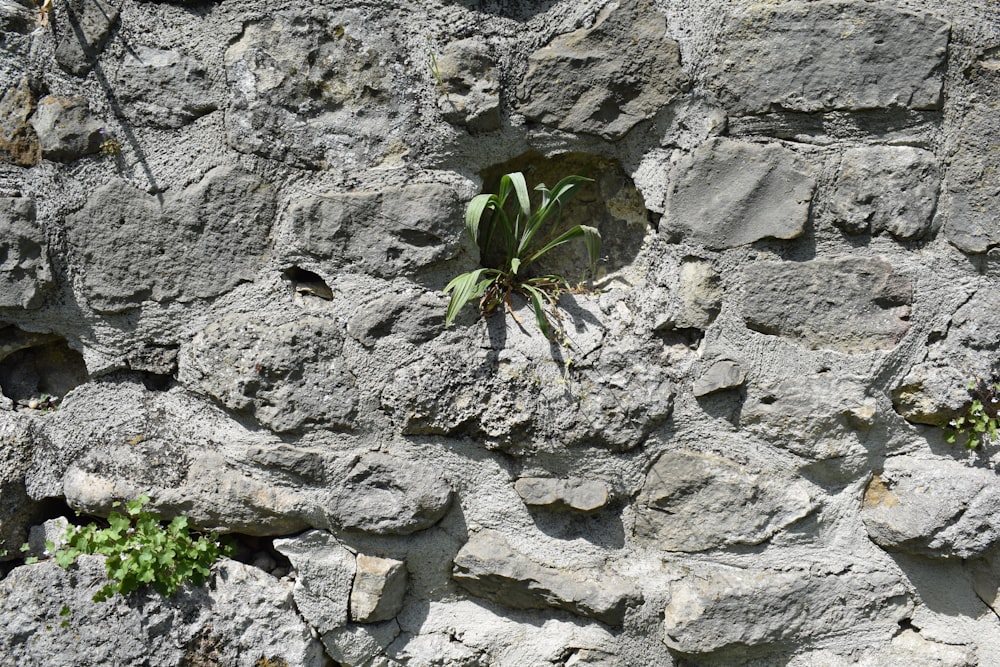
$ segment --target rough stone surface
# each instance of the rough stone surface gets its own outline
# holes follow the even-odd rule
[[[595,618],[611,625],[620,625],[629,607],[641,603],[642,596],[630,582],[615,575],[583,570],[567,572],[540,564],[515,551],[501,534],[490,531],[483,531],[472,536],[455,557],[453,577],[463,587],[478,596],[484,597],[504,606],[521,609],[559,608],[581,616]]]
[[[781,109],[802,112],[837,110],[859,110],[895,106],[917,109],[936,109],[942,104],[943,77],[951,26],[940,19],[879,4],[835,0],[818,2],[754,3],[731,19],[729,27],[719,41],[719,54],[709,82],[732,111],[755,114]]]
[[[610,359],[603,374],[592,373],[588,364],[575,369],[548,357],[548,343],[543,339],[523,340],[524,349],[511,339],[502,355],[476,350],[454,350],[452,355],[425,357],[398,370],[382,394],[382,406],[400,420],[402,433],[416,435],[473,432],[484,438],[488,444],[514,452],[531,451],[556,438],[569,444],[601,445],[615,449],[631,449],[642,443],[653,429],[670,415],[674,393],[673,383],[640,364],[633,364],[611,343],[600,351]],[[567,305],[569,316],[573,318],[577,346],[571,353],[580,358],[598,349],[602,334],[590,312]],[[523,307],[518,319],[530,322],[531,311]],[[509,391],[522,397],[512,404],[507,397]]]
[[[443,517],[451,504],[453,487],[434,470],[428,466],[409,463],[404,460],[383,454],[372,453],[355,460],[347,471],[342,486],[333,489],[331,496],[331,519],[338,528],[384,534],[407,535],[430,527]]]
[[[387,133],[400,116],[393,89],[393,70],[382,56],[391,50],[394,36],[359,9],[353,8],[328,13],[320,11],[298,15],[279,14],[246,24],[238,40],[224,54],[230,92],[227,119],[230,144],[239,151],[254,153],[302,167],[317,168],[341,164],[345,160],[371,165],[384,158]]]
[[[940,178],[933,154],[928,151],[909,147],[866,147],[848,149],[842,158],[828,205],[827,213],[835,224],[852,234],[875,234],[886,233],[903,240],[926,238],[932,232],[932,218],[936,207]]]
[[[437,105],[446,121],[464,126],[472,133],[490,132],[500,129],[502,122],[500,107],[500,91],[495,64],[489,54],[487,46],[477,39],[471,38],[448,43],[439,57],[435,57],[436,71],[432,72],[440,88]]]
[[[103,603],[92,602],[91,598],[106,581],[103,556],[81,556],[74,567],[66,571],[51,560],[16,568],[0,584],[0,653],[13,664],[26,667],[123,664],[146,664],[154,666],[241,664],[260,658],[286,661],[290,665],[320,667],[325,664],[321,644],[310,635],[309,627],[295,611],[290,586],[249,565],[227,560],[216,566],[209,587],[185,588],[182,593],[167,599],[140,590],[127,597],[115,596]],[[71,611],[67,617],[59,613],[66,606]]]
[[[81,97],[70,98],[55,96],[47,96],[38,101],[36,112],[30,121],[41,143],[42,155],[45,159],[68,162],[83,156],[97,153],[104,138],[101,124],[90,111],[86,99]]]
[[[329,532],[313,530],[296,537],[274,540],[274,548],[291,560],[296,572],[296,580],[293,592],[296,608],[310,626],[322,633],[347,625],[352,583],[355,576],[355,555],[343,546]]]
[[[667,551],[696,552],[731,544],[758,544],[767,540],[783,529],[814,511],[817,506],[809,485],[782,471],[757,471],[720,456],[678,450],[661,455],[648,473],[637,503],[636,535]]]
[[[928,460],[905,456],[895,456],[886,460],[883,470],[872,477],[867,486],[861,515],[871,539],[883,548],[935,558],[973,558],[982,555],[1000,539],[1000,521],[996,518],[1000,495],[993,471],[974,468],[949,460]]]
[[[402,607],[407,583],[407,575],[404,561],[359,554],[356,560],[356,569],[350,597],[350,616],[352,621],[364,623],[373,623],[390,620],[397,615]]]
[[[325,261],[326,266],[385,277],[413,274],[435,263],[453,259],[471,251],[471,244],[458,222],[463,218],[462,206],[455,189],[443,184],[414,184],[399,188],[334,194],[305,198],[293,204],[290,215],[292,240],[288,255],[312,257]]]
[[[26,78],[7,88],[0,99],[0,154],[5,162],[25,167],[36,165],[41,159],[41,149],[37,135],[28,120],[36,109],[36,100]]]
[[[1000,184],[994,175],[1000,167],[1000,157],[991,140],[987,150],[982,150],[985,138],[996,136],[998,97],[1000,93],[1000,56],[994,48],[983,50],[975,61],[969,64],[963,73],[969,88],[969,109],[957,123],[949,146],[945,180],[941,195],[940,210],[946,238],[960,250],[969,253],[983,253],[1000,244],[1000,217],[994,204]]]
[[[746,268],[747,297],[744,307],[744,318],[750,328],[763,333],[787,337],[813,349],[824,348],[853,353],[893,348],[908,330],[913,294],[911,281],[883,259],[850,258],[835,260],[819,260],[797,263],[759,263]]]
[[[997,314],[1000,310],[1000,293],[991,286],[978,289],[959,304],[947,321],[946,326],[935,332],[934,338],[927,346],[924,358],[912,366],[890,393],[895,410],[910,422],[943,426],[956,417],[971,403],[972,397],[967,388],[970,381],[978,378],[987,380],[997,375],[996,351],[1000,348],[1000,340],[994,334],[997,324]]]
[[[861,563],[819,564],[811,568],[795,567],[768,569],[758,567],[738,568],[722,565],[704,563],[675,572],[678,577],[670,586],[670,599],[664,611],[664,642],[680,655],[723,658],[738,662],[755,656],[760,647],[791,647],[803,639],[856,631],[858,623],[874,618],[880,619],[872,630],[888,641],[898,630],[898,623],[913,609],[906,588],[898,576]],[[837,605],[828,604],[831,597],[837,599]]]
[[[53,274],[48,257],[47,242],[44,231],[37,223],[34,203],[30,198],[19,197],[15,198],[0,198],[0,308],[37,308],[41,306],[46,293],[53,287]]]
[[[310,425],[341,429],[350,428],[354,422],[358,398],[354,379],[342,360],[343,336],[341,330],[328,320],[315,317],[301,317],[282,322],[271,322],[250,316],[236,315],[208,325],[181,354],[181,377],[233,410],[251,414],[262,424],[278,432],[296,431]]]
[[[81,77],[86,75],[93,67],[105,46],[113,27],[118,19],[121,0],[73,0],[64,6],[65,18],[59,21],[62,33],[55,50],[54,56],[57,63],[68,72]]]
[[[6,552],[0,561],[14,559],[21,556],[19,549],[27,539],[29,526],[37,509],[36,505],[27,493],[25,478],[30,462],[37,430],[27,417],[0,421],[0,552]]]
[[[559,510],[567,510],[587,513],[595,511],[607,505],[610,496],[608,486],[602,482],[577,478],[560,479],[533,477],[521,477],[515,483],[515,489],[526,505]]]
[[[661,225],[661,233],[682,237],[714,249],[732,248],[770,237],[788,239],[799,237],[804,232],[815,182],[808,164],[789,149],[776,145],[763,145],[725,139],[711,139],[677,165],[667,200],[667,210]]]
[[[827,372],[786,378],[757,386],[749,395],[740,416],[740,424],[749,431],[809,461],[825,463],[819,467],[830,473],[848,478],[863,473],[867,460],[866,435],[878,419],[878,402],[867,390],[861,378],[839,377]]]
[[[529,56],[529,69],[518,90],[519,109],[526,117],[567,131],[596,134],[609,139],[618,139],[638,123],[653,116],[660,109],[681,94],[686,85],[686,76],[681,67],[677,42],[667,37],[665,18],[645,0],[627,0],[606,8],[596,19],[593,26],[558,36],[544,47]],[[642,43],[642,50],[633,48]]]
[[[178,50],[157,48],[140,45],[128,53],[115,73],[115,82],[118,98],[128,105],[129,120],[134,123],[166,128],[178,128],[219,108],[222,100],[209,75],[206,65]]]
[[[1000,665],[994,476],[1000,448],[966,451],[940,428],[969,406],[968,380],[1000,374],[1000,218],[997,214],[1000,122],[1000,8],[991,0],[528,0],[339,3],[65,0],[0,0],[0,550],[0,665],[169,665],[173,667],[534,667],[538,666],[869,667]],[[25,528],[43,521],[104,521],[116,503],[141,494],[164,519],[185,516],[196,529],[235,534],[246,577],[222,563],[212,581],[166,602],[145,594],[99,606],[86,602],[102,573],[21,565]],[[513,171],[524,172],[533,204],[537,187],[576,173],[593,179],[559,213],[560,226],[594,225],[603,236],[597,270],[590,275],[585,245],[574,238],[527,268],[569,282],[548,309],[558,335],[546,340],[521,294],[483,319],[472,302],[445,328],[446,286],[457,275],[499,262],[496,247],[481,253],[464,229],[465,206]],[[406,590],[370,623],[350,615],[359,554],[405,562]],[[271,546],[319,530],[322,545],[289,561]],[[90,154],[95,122],[122,146],[114,155]],[[295,610],[294,582],[302,599],[323,590],[307,617]],[[331,553],[344,557],[326,573],[302,574]],[[38,528],[29,553],[45,558]]]
[[[215,297],[252,278],[267,247],[275,210],[273,188],[256,176],[227,165],[209,170],[200,181],[173,195],[151,196],[120,180],[113,180],[94,191],[81,211],[67,218],[70,253],[77,263],[86,269],[80,278],[82,290],[94,308],[105,311],[117,311],[134,307],[147,300],[160,302]]]
[[[351,624],[324,633],[321,638],[327,654],[339,663],[346,666],[361,665],[384,665],[393,666],[401,664],[383,656],[391,644],[401,634],[397,621],[391,620],[383,623],[360,625]]]
[[[743,385],[745,380],[745,374],[742,368],[737,362],[730,360],[721,360],[714,363],[706,369],[705,373],[696,380],[692,387],[692,392],[697,398],[715,392],[738,387]]]

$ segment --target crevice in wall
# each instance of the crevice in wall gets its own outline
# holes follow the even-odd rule
[[[0,330],[0,391],[18,409],[41,410],[54,409],[70,390],[87,380],[89,375],[81,354],[69,347],[66,339],[50,334],[35,334],[11,327]]]
[[[565,153],[548,158],[537,152],[528,152],[506,162],[491,166],[481,172],[484,193],[496,193],[502,175],[518,171],[523,172],[534,206],[538,197],[535,187],[542,183],[551,189],[565,176],[581,175],[595,180],[581,187],[563,212],[556,234],[578,224],[597,227],[602,237],[597,279],[621,269],[634,261],[647,234],[655,233],[643,197],[618,161],[592,154],[577,152]],[[538,274],[553,273],[564,276],[572,285],[582,281],[588,265],[587,252],[583,243],[566,243],[542,258],[533,268]],[[498,260],[492,252],[482,259],[485,266],[493,266]]]

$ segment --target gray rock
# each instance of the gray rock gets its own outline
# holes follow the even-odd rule
[[[440,56],[435,56],[436,71],[432,73],[441,89],[437,104],[447,122],[464,126],[473,134],[498,130],[502,124],[499,91],[499,79],[486,45],[481,39],[470,38],[448,43]]]
[[[321,638],[327,654],[334,660],[345,667],[359,666],[370,667],[395,667],[400,664],[390,660],[384,656],[386,650],[400,634],[400,627],[394,619],[383,623],[360,625],[351,624],[324,633]]]
[[[404,561],[359,554],[356,560],[356,569],[350,597],[350,616],[352,621],[363,623],[373,623],[390,620],[398,614],[402,607],[407,585],[407,573]]]
[[[67,545],[66,534],[70,524],[64,516],[44,521],[42,524],[30,526],[28,533],[28,540],[29,550],[26,554],[40,559],[54,556],[47,546],[50,542],[58,550],[63,548]]]
[[[196,527],[259,535],[288,534],[313,526],[329,525],[324,516],[325,494],[299,476],[252,461],[252,449],[276,445],[227,421],[221,411],[177,387],[167,392],[147,390],[140,382],[105,379],[78,386],[57,411],[47,415],[25,480],[30,496],[37,499],[64,497],[71,506],[91,514],[105,516],[112,510],[112,502],[144,493],[152,497],[150,509],[165,516],[186,515]]]
[[[455,188],[442,184],[421,183],[398,187],[347,193],[334,193],[302,199],[292,204],[290,213],[292,240],[287,252],[292,255],[312,257],[325,260],[324,267],[365,272],[376,276],[390,278],[414,274],[436,263],[473,253],[474,249],[462,225],[464,207]]]
[[[900,106],[916,109],[937,109],[942,103],[943,78],[950,30],[950,25],[928,14],[916,14],[880,4],[834,0],[817,2],[755,3],[727,22],[728,30],[719,39],[719,54],[708,78],[709,85],[734,113],[758,114],[780,109],[802,112],[867,109]]]
[[[270,321],[242,314],[233,314],[206,326],[181,353],[178,379],[186,384],[214,397],[229,409],[250,414],[265,427],[279,433],[299,431],[308,428],[350,429],[353,425],[357,408],[358,394],[354,379],[343,358],[343,331],[333,321],[311,316],[285,316],[284,320]]]
[[[788,526],[813,512],[818,507],[809,484],[784,471],[758,471],[723,457],[683,450],[661,454],[648,473],[636,506],[635,535],[667,551],[695,552],[735,544],[760,544]]]
[[[427,355],[399,369],[381,393],[382,405],[398,421],[403,434],[476,434],[488,445],[519,455],[540,448],[579,445],[602,446],[617,450],[631,449],[643,443],[652,431],[670,416],[675,390],[673,383],[656,363],[635,363],[635,359],[648,359],[653,352],[617,349],[611,343],[601,350],[607,361],[598,372],[589,359],[578,368],[552,360],[548,343],[540,333],[525,334],[538,348],[519,350],[508,340],[503,367],[493,355],[474,348],[455,348],[432,356]],[[573,317],[577,343],[599,330],[588,311],[582,311],[580,319]],[[525,307],[517,317],[528,326],[533,326],[533,314]],[[577,360],[588,356],[585,347],[572,353]]]
[[[25,479],[35,447],[35,440],[40,436],[32,419],[7,412],[0,412],[0,553],[5,552],[0,561],[23,557],[19,550],[28,537],[29,527],[40,507],[27,493]]]
[[[710,262],[696,258],[684,258],[679,266],[676,290],[672,295],[669,308],[657,318],[655,329],[683,329],[690,328],[705,329],[714,321],[720,310],[722,298],[722,288],[719,275]]]
[[[877,401],[868,393],[864,379],[827,372],[813,375],[802,374],[778,380],[761,382],[747,390],[748,395],[740,415],[740,427],[776,446],[787,450],[810,461],[829,462],[824,468],[853,478],[864,471],[867,460],[866,434],[877,421]]]
[[[983,150],[983,138],[994,136],[1000,129],[997,114],[983,101],[995,99],[1000,95],[1000,59],[994,49],[988,49],[966,69],[963,81],[968,88],[968,102],[950,135],[951,139],[945,159],[946,169],[939,207],[945,238],[960,250],[967,253],[983,253],[1000,244],[1000,226],[995,202],[1000,190],[1000,183],[988,175],[1000,170],[1000,154],[991,150]]]
[[[713,363],[694,383],[692,387],[693,396],[701,397],[715,392],[742,386],[745,380],[745,374],[742,368],[737,362],[729,360],[721,360]]]
[[[686,90],[687,78],[680,65],[680,53],[677,43],[667,36],[666,19],[646,0],[626,0],[609,6],[599,13],[592,26],[559,36],[528,57],[528,70],[517,92],[520,111],[528,118],[566,131],[594,134],[613,140],[619,139],[638,123],[651,117]]]
[[[677,165],[667,197],[666,212],[660,226],[661,233],[671,236],[679,235],[713,249],[733,248],[766,238],[792,239],[803,235],[815,184],[809,165],[795,152],[774,144],[766,145],[716,138],[705,142]]]
[[[27,7],[13,0],[2,0],[0,3],[0,32],[19,33],[29,33],[36,26],[36,15]]]
[[[913,365],[890,393],[896,411],[910,422],[942,426],[959,415],[969,404],[972,398],[967,389],[969,382],[977,378],[990,379],[997,371],[996,352],[1000,347],[1000,341],[995,334],[1000,322],[1000,294],[993,286],[983,286],[964,300],[942,327],[933,332],[923,360]]]
[[[352,582],[355,575],[355,556],[326,531],[312,530],[296,537],[274,540],[274,548],[290,559],[297,573],[293,594],[297,610],[311,627],[322,634],[347,625]]]
[[[123,103],[129,120],[135,124],[166,128],[179,128],[195,119],[215,110],[220,106],[223,97],[215,89],[207,68],[204,64],[179,51],[139,45],[128,51],[115,73],[114,84],[117,99]]]
[[[3,162],[7,162],[24,167],[30,167],[38,164],[41,160],[41,147],[37,136],[29,121],[36,108],[36,102],[27,78],[23,78],[17,85],[10,86],[0,98],[0,156]]]
[[[16,568],[0,583],[0,655],[22,667],[70,667],[82,665],[143,664],[153,667],[175,667],[179,665],[241,665],[258,657],[304,667],[321,667],[327,663],[320,643],[311,637],[309,627],[295,611],[290,586],[253,567],[226,559],[216,565],[208,586],[184,587],[180,593],[166,600],[155,593],[138,591],[127,597],[114,596],[106,602],[96,603],[90,598],[107,580],[102,556],[81,556],[70,570],[65,570],[50,560]],[[61,615],[62,608],[68,608],[69,615]]]
[[[281,13],[245,25],[241,36],[227,49],[225,60],[230,96],[226,117],[230,145],[243,152],[251,152],[297,166],[316,169],[342,164],[345,160],[370,166],[382,161],[390,134],[398,134],[401,100],[395,99],[392,70],[382,56],[398,46],[389,30],[375,22],[375,14],[352,8],[329,12],[312,12],[305,8],[298,12]]]
[[[614,626],[621,625],[628,609],[641,603],[642,597],[637,588],[632,582],[616,575],[582,569],[571,571],[544,566],[515,551],[499,533],[486,530],[472,535],[455,557],[453,575],[457,583],[474,595],[486,598],[503,606],[519,609],[535,609],[558,608],[580,616],[593,618]]]
[[[893,348],[908,331],[913,288],[909,278],[900,274],[884,259],[849,258],[836,260],[750,264],[744,270],[746,298],[743,315],[748,327],[762,333],[787,337],[811,349],[829,349],[850,353],[860,353]]]
[[[449,508],[452,500],[452,487],[435,468],[381,453],[373,452],[364,455],[352,462],[338,485],[330,490],[328,518],[337,529],[357,530],[379,534],[407,535],[430,527],[443,517]]]
[[[861,515],[869,535],[874,542],[885,549],[916,554],[931,558],[959,557],[965,559],[981,556],[1000,539],[1000,492],[993,472],[985,469],[972,468],[951,459],[920,459],[909,456],[894,456],[886,460],[883,471],[873,476],[866,490]]]
[[[53,286],[53,275],[48,256],[48,246],[44,230],[37,224],[35,205],[32,199],[24,197],[0,198],[0,308],[14,308],[35,309],[42,305],[45,295]]]
[[[890,393],[895,411],[910,422],[944,427],[952,418],[958,417],[964,407],[970,403],[971,398],[966,388],[973,375],[949,366],[929,362],[915,365]]]
[[[526,505],[558,510],[567,510],[585,513],[593,512],[607,505],[609,498],[609,487],[601,481],[576,478],[559,479],[538,477],[521,477],[515,483],[515,489]]]
[[[83,270],[80,285],[91,306],[100,311],[120,311],[150,300],[161,302],[212,298],[228,291],[240,283],[252,280],[268,247],[271,226],[275,214],[274,189],[258,177],[231,166],[218,166],[207,172],[202,180],[175,194],[159,198],[141,192],[124,181],[115,179],[96,189],[81,211],[66,218],[70,255]]]
[[[57,161],[68,162],[83,156],[97,153],[103,140],[102,125],[91,113],[86,98],[74,97],[46,96],[39,101],[35,115],[31,118],[31,123],[40,141],[43,158]]]
[[[905,240],[927,238],[932,230],[932,217],[936,207],[940,178],[933,154],[928,151],[906,147],[871,146],[846,150],[840,164],[827,205],[827,213],[835,224],[852,234],[869,233],[876,235],[886,232],[897,238]]]
[[[380,339],[394,334],[402,336],[406,341],[415,344],[424,343],[438,335],[443,327],[446,303],[440,296],[411,286],[402,286],[378,297],[358,308],[348,320],[346,330],[349,335],[367,347],[373,347]]]
[[[757,567],[740,568],[716,564],[687,562],[670,568],[674,579],[670,586],[670,599],[664,611],[664,641],[673,652],[703,659],[728,660],[729,664],[740,664],[749,657],[788,650],[819,638],[853,632],[862,624],[882,642],[888,642],[899,630],[898,621],[908,617],[913,608],[906,586],[897,574],[884,571],[863,562],[817,563],[810,566],[769,569]]]
[[[111,31],[119,16],[120,0],[71,0],[62,7],[65,14],[64,20],[59,21],[61,34],[54,55],[57,63],[66,71],[81,77],[86,75],[94,65],[103,50]]]

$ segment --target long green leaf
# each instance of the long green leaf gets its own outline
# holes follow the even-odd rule
[[[545,313],[543,304],[545,299],[544,294],[538,289],[527,284],[522,284],[522,288],[528,292],[535,315],[536,324],[546,338],[552,340],[551,326]]]
[[[592,182],[592,179],[579,176],[567,176],[559,181],[551,191],[543,190],[543,203],[530,218],[524,233],[520,237],[519,243],[516,252],[517,256],[522,256],[527,252],[533,238],[547,221],[554,225],[558,222],[562,209],[585,183]],[[549,219],[554,215],[553,220]]]
[[[486,287],[500,274],[498,270],[481,268],[473,271],[461,274],[452,280],[444,289],[444,293],[451,293],[451,297],[447,308],[445,325],[450,326],[463,306],[470,301],[482,295]],[[480,280],[485,273],[489,278]]]
[[[527,219],[531,215],[529,194],[525,179],[522,172],[514,172],[504,176],[501,180],[508,179],[513,186],[519,205],[521,214]]]
[[[486,194],[475,195],[467,207],[465,218],[465,223],[466,229],[472,240],[478,245],[479,243],[479,230],[482,217],[489,206],[494,203],[496,195]]]
[[[587,247],[592,275],[596,270],[596,265],[599,258],[601,239],[599,231],[594,227],[581,225],[577,225],[557,237],[535,252],[521,263],[522,268],[533,262],[552,249],[582,235]]]

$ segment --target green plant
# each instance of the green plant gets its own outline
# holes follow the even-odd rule
[[[594,226],[576,225],[560,233],[558,223],[562,210],[580,188],[592,179],[574,175],[563,178],[550,190],[543,183],[534,188],[542,194],[539,206],[532,212],[528,189],[522,172],[514,172],[501,177],[497,194],[478,194],[468,205],[465,217],[466,230],[485,256],[493,250],[494,237],[498,236],[502,257],[498,267],[480,268],[457,276],[443,290],[451,295],[446,314],[446,326],[450,325],[464,305],[477,299],[480,313],[488,316],[503,304],[513,316],[510,295],[517,292],[530,301],[539,328],[547,338],[552,339],[552,329],[544,309],[545,303],[555,307],[559,290],[569,288],[566,280],[557,274],[529,275],[528,267],[554,248],[577,238],[582,238],[588,251],[591,278],[595,274],[601,240],[600,233]]]
[[[948,433],[946,440],[951,444],[963,438],[965,447],[969,449],[976,449],[982,444],[986,444],[997,440],[1000,426],[1000,383],[977,378],[969,382],[967,388],[972,399],[964,414],[948,422]]]
[[[93,596],[94,601],[104,601],[116,592],[125,595],[144,585],[150,585],[163,596],[171,596],[187,580],[200,585],[210,575],[210,566],[218,559],[229,554],[230,547],[221,543],[213,533],[199,535],[190,531],[187,517],[177,516],[164,526],[161,516],[141,509],[150,501],[148,496],[142,495],[124,505],[125,513],[111,512],[107,520],[108,528],[100,528],[94,523],[82,526],[69,526],[65,534],[66,548],[56,551],[51,541],[46,544],[49,551],[54,551],[57,563],[64,568],[70,566],[81,554],[100,554],[106,556],[105,567],[110,581]],[[113,506],[121,507],[116,501]]]

